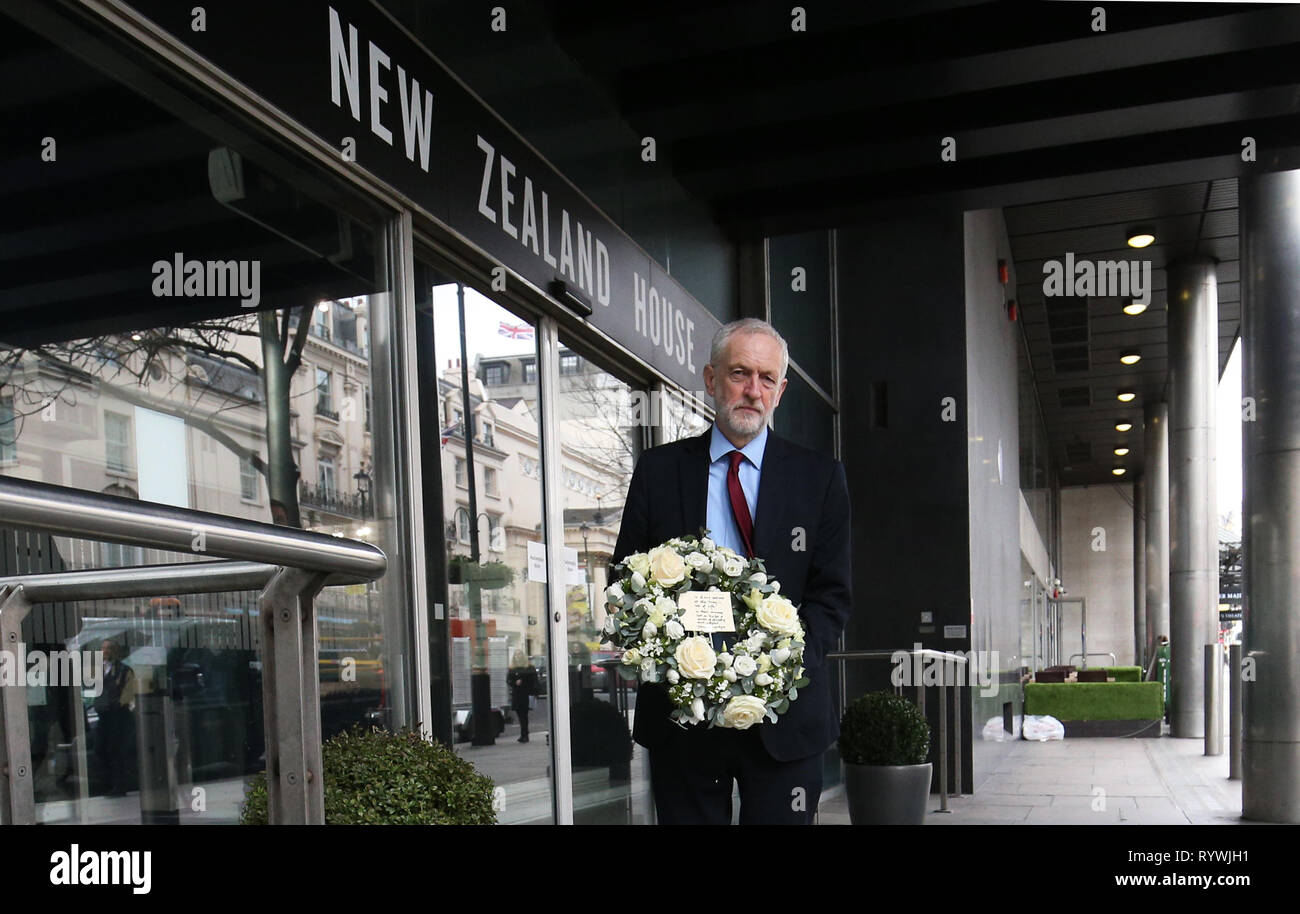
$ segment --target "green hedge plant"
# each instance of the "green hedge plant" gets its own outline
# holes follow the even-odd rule
[[[924,714],[910,700],[887,691],[866,693],[849,705],[841,719],[841,733],[838,744],[841,757],[846,764],[881,766],[918,765],[926,762],[930,743],[930,729]]]
[[[327,824],[353,825],[376,824],[496,825],[492,781],[447,747],[408,730],[396,732],[358,727],[329,739],[322,746],[325,818]],[[240,820],[241,824],[268,824],[266,776],[262,771],[250,781]]]

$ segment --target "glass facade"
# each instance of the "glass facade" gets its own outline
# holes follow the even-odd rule
[[[646,759],[630,737],[637,691],[614,671],[619,653],[602,636],[605,588],[633,467],[642,447],[704,432],[708,410],[626,351],[610,362],[600,339],[569,334],[525,296],[499,294],[458,256],[435,244],[411,254],[423,233],[372,192],[283,143],[285,130],[230,106],[108,34],[53,17],[36,29],[9,21],[4,54],[68,74],[77,93],[5,101],[6,113],[29,133],[64,132],[89,145],[90,160],[63,151],[39,169],[0,176],[5,198],[41,204],[6,210],[9,231],[45,240],[12,249],[0,288],[0,474],[365,541],[384,549],[389,569],[378,582],[326,587],[316,600],[322,736],[355,726],[420,727],[448,744],[494,781],[500,823],[642,823],[654,820]],[[266,766],[258,593],[161,594],[35,607],[23,629],[29,648],[96,651],[131,684],[104,700],[94,689],[49,685],[28,691],[38,820],[53,823],[237,821],[249,779]],[[809,300],[774,302],[771,317],[790,338],[794,363],[776,431],[826,452],[836,451],[830,236],[810,237],[817,327],[796,319]],[[203,556],[0,528],[0,575],[196,561]],[[705,264],[686,247],[675,258],[698,286]],[[561,587],[546,582],[558,554],[566,573]],[[708,306],[730,317],[730,292]],[[413,494],[423,487],[423,517],[412,516]],[[183,799],[197,789],[204,799],[187,810]],[[97,117],[86,117],[87,92],[95,96]],[[730,291],[732,274],[707,281]],[[408,351],[400,327],[416,328]]]
[[[376,361],[337,329],[342,310],[380,346],[391,346],[391,266],[387,258],[388,214],[345,191],[231,115],[147,68],[122,66],[107,43],[82,43],[76,57],[45,36],[6,20],[3,54],[41,71],[63,73],[77,92],[50,91],[37,105],[6,101],[7,133],[77,137],[37,169],[12,168],[0,175],[0,195],[40,205],[6,207],[5,231],[34,241],[8,250],[0,292],[5,450],[1,472],[6,476],[370,541],[390,556],[389,571],[378,583],[326,587],[317,600],[322,734],[327,737],[356,724],[396,727],[411,725],[409,591],[393,416],[391,358]],[[159,594],[33,607],[22,628],[27,650],[99,653],[106,677],[82,685],[48,682],[28,690],[36,817],[46,823],[140,822],[227,823],[237,820],[247,779],[265,766],[257,593]],[[200,556],[4,529],[0,575],[196,561]],[[377,421],[367,430],[363,402],[378,391]],[[127,684],[108,687],[116,669]]]

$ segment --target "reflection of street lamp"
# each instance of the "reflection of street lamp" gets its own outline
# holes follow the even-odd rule
[[[360,498],[360,511],[363,518],[368,516],[367,497],[369,495],[372,479],[371,475],[363,468],[352,476],[356,482],[357,488]]]
[[[471,673],[471,699],[474,722],[473,745],[492,745],[495,741],[495,732],[490,702],[490,687],[486,646],[486,628],[482,616],[482,598],[480,580],[477,575],[467,579],[461,579],[468,586],[471,619],[474,624],[474,654]],[[486,516],[491,530],[492,517],[485,512],[474,513],[463,506],[457,506],[448,527],[448,551],[450,556],[453,540],[458,540],[458,518],[463,511],[471,528],[470,542],[471,562],[477,566],[481,559],[478,531],[478,520]]]
[[[590,621],[594,624],[595,619],[594,614],[594,595],[592,591],[592,571],[590,561],[590,553],[588,543],[588,534],[591,526],[584,520],[580,526],[584,547],[584,562],[586,570],[588,597],[588,614]]]

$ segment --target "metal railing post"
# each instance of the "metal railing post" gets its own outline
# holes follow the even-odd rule
[[[263,689],[269,824],[324,824],[324,814],[319,687],[314,599],[324,585],[326,574],[281,567],[259,596],[258,604],[262,625]]]
[[[951,812],[948,808],[948,753],[947,730],[947,701],[946,674],[941,673],[945,680],[938,690],[939,706],[939,749],[938,753],[940,766],[939,778],[940,782],[940,808],[935,812],[946,813]],[[942,670],[945,664],[940,664]]]
[[[35,824],[35,809],[26,684],[27,663],[12,655],[19,650],[22,642],[21,626],[31,607],[20,585],[6,585],[0,591],[0,649],[11,654],[12,669],[20,679],[0,687],[0,770],[0,824]]]
[[[1223,663],[1222,644],[1216,643],[1204,645],[1204,756],[1217,756],[1223,753],[1222,671]]]
[[[1242,779],[1243,721],[1243,687],[1241,666],[1243,649],[1240,643],[1230,644],[1229,657],[1229,712],[1230,716],[1229,737],[1230,767],[1229,780],[1238,780]]]
[[[963,785],[962,746],[962,726],[961,679],[958,675],[953,684],[954,730],[954,751],[953,755],[955,774],[953,797],[959,798],[964,796]]]

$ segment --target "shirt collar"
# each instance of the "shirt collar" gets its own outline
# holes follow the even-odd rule
[[[762,462],[769,430],[765,423],[759,434],[744,447],[739,449],[744,456],[757,468],[761,470]],[[736,448],[725,436],[714,422],[712,427],[709,450],[711,463],[717,461]]]

